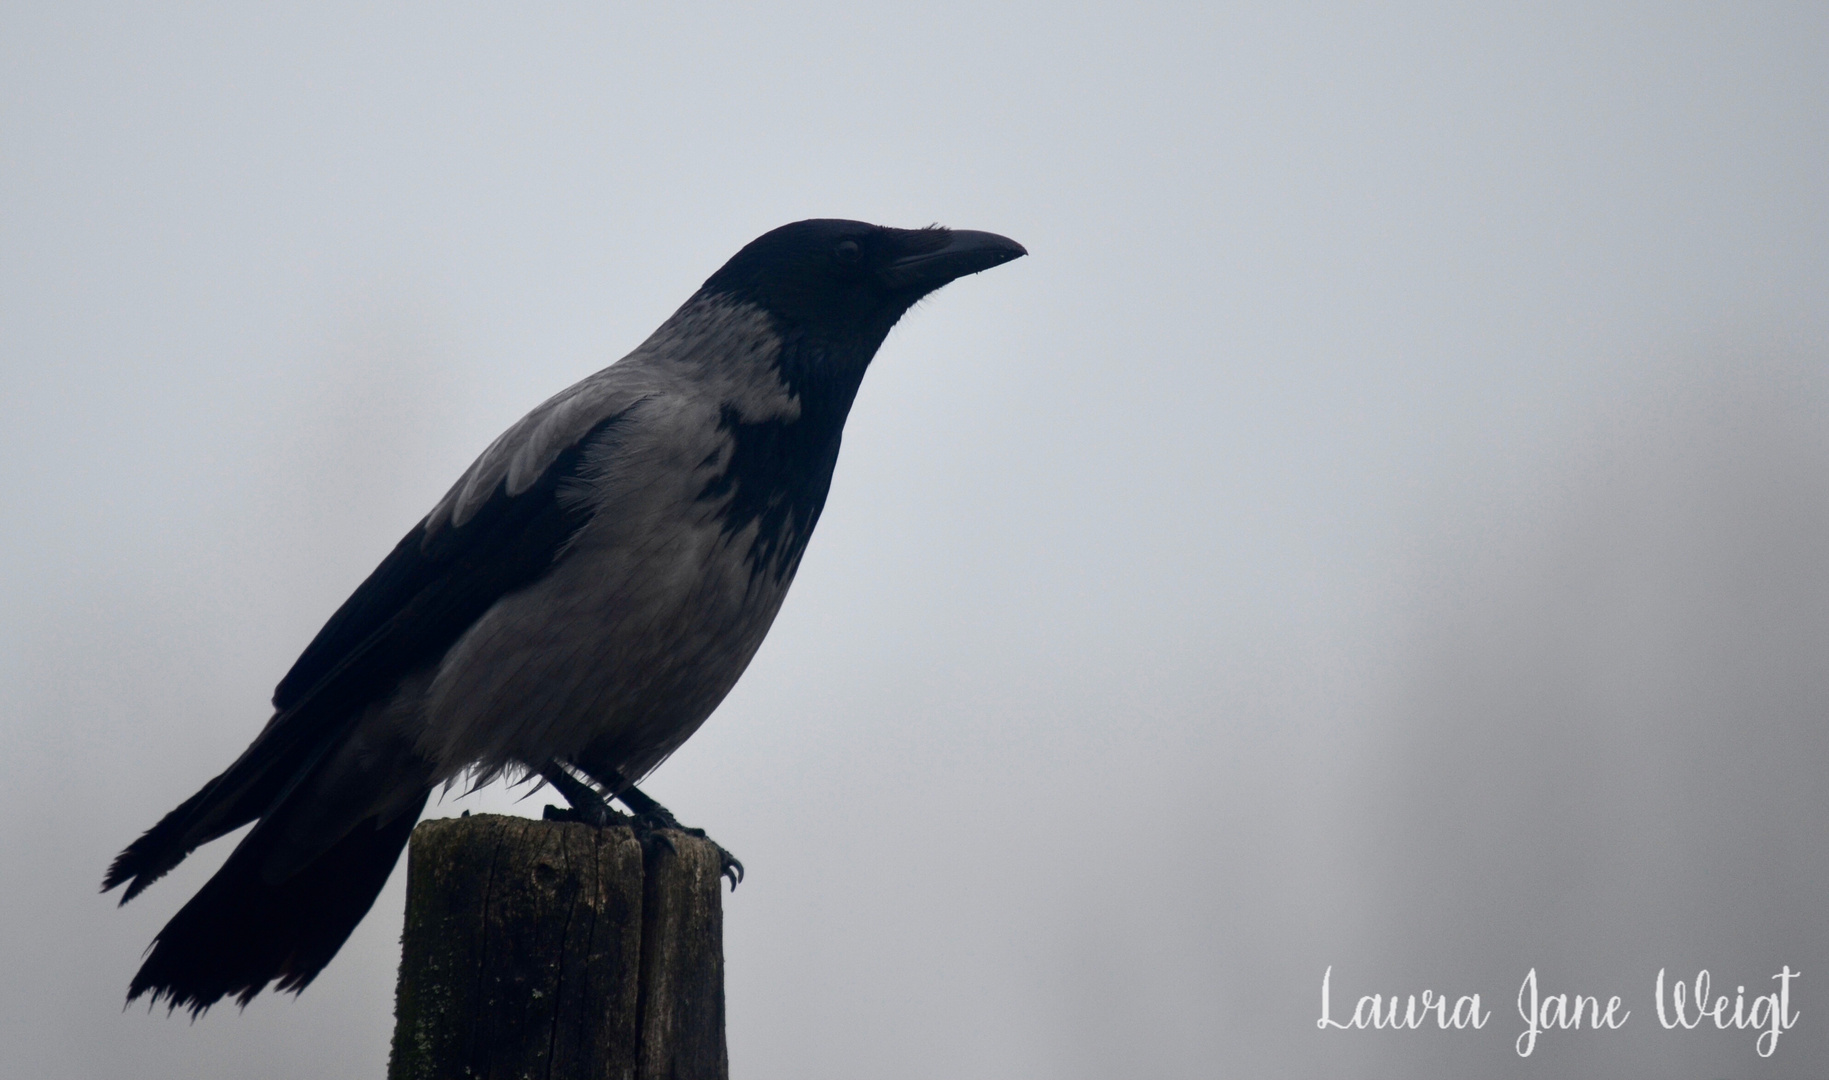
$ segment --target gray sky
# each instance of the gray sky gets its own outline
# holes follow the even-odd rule
[[[747,1078],[1799,1076],[1829,1057],[1829,316],[1829,17],[1816,7],[1568,6],[1500,16],[1460,4],[1389,11],[1144,5],[680,7],[646,13],[315,4],[309,12],[10,3],[0,23],[0,453],[9,464],[0,541],[0,1075],[39,1078],[380,1076],[386,1064],[402,880],[310,990],[187,1022],[119,1005],[141,949],[228,851],[217,843],[123,911],[94,892],[111,855],[230,760],[261,726],[272,686],[322,621],[498,431],[549,394],[630,350],[741,243],[808,215],[992,229],[1023,241],[1033,257],[942,291],[891,335],[859,397],[828,507],[783,614],[743,683],[648,789],[742,856],[752,873],[726,907],[732,1071]],[[1788,963],[1802,1019],[1762,1061],[1749,1031],[1664,1032],[1650,1009],[1657,969],[1760,991]],[[1481,992],[1493,1016],[1484,1032],[1317,1032],[1321,973],[1332,964],[1337,1009],[1362,993]],[[1533,966],[1548,992],[1620,994],[1634,1015],[1620,1032],[1551,1032],[1521,1061],[1513,996]],[[496,788],[432,808],[539,811]]]

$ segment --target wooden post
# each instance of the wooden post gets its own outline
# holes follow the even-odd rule
[[[414,832],[409,858],[407,907],[389,1080],[586,1080],[727,1080],[728,1064],[724,1037],[720,860],[714,844],[678,832],[665,833],[675,850],[656,844],[646,859],[630,828],[481,815],[423,822]]]

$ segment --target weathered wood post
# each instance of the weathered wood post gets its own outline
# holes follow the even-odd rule
[[[714,844],[684,834],[666,832],[674,850],[656,844],[646,856],[630,828],[483,815],[423,822],[414,832],[409,859],[407,905],[389,1080],[520,1080],[727,1080],[723,992],[720,858]]]

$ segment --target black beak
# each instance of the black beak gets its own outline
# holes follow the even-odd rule
[[[894,290],[915,289],[925,293],[958,278],[986,270],[1026,255],[1026,249],[1011,239],[992,233],[967,230],[950,231],[946,244],[938,248],[902,257],[891,262],[882,272],[883,281]]]

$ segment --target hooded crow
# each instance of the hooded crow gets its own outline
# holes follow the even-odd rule
[[[808,220],[777,228],[741,249],[635,352],[547,400],[499,437],[327,622],[275,689],[273,717],[235,762],[123,851],[105,875],[104,892],[125,884],[124,904],[203,844],[255,821],[225,864],[158,934],[127,993],[198,1014],[229,994],[245,1005],[265,987],[300,992],[327,965],[375,901],[434,787],[464,777],[541,776],[565,797],[579,820],[608,821],[607,798],[621,801],[645,828],[678,827],[671,815],[633,786],[685,741],[733,688],[777,614],[826,499],[847,415],[869,362],[894,324],[918,300],[949,282],[1025,255],[1024,247],[997,234],[939,228],[903,230],[841,220]]]

